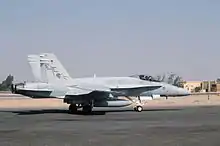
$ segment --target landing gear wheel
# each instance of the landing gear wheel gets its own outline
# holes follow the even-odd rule
[[[77,106],[74,104],[70,104],[69,107],[69,113],[76,113],[77,111]]]
[[[85,113],[91,113],[92,111],[92,106],[88,105],[87,106],[83,106],[82,112],[83,111]]]
[[[140,112],[144,109],[143,108],[142,106],[138,106],[134,108],[135,111]]]

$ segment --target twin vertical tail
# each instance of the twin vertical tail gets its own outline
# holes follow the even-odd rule
[[[64,82],[70,80],[71,78],[67,71],[66,70],[54,54],[50,53],[43,53],[39,55],[28,55],[28,62],[31,67],[31,69],[35,79],[35,81],[42,82],[46,82],[50,83],[53,82],[57,82],[61,81]]]
[[[40,61],[40,57],[37,55],[28,55],[28,62],[31,68],[33,76],[34,76],[35,80],[35,81],[40,82],[44,81],[42,79],[41,70]]]

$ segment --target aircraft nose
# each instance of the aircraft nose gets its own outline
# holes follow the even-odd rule
[[[186,96],[190,95],[190,92],[188,90],[181,88],[179,88],[180,95],[181,94]]]

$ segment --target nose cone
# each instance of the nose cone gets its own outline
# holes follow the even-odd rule
[[[183,96],[187,96],[191,94],[188,90],[181,88],[177,89],[179,90],[179,94]]]

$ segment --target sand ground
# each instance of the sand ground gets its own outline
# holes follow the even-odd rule
[[[208,99],[208,95],[192,95],[194,96],[178,97],[177,98],[171,97],[167,99],[167,100],[163,98],[151,100],[147,100],[143,101],[147,107],[152,107],[157,106],[155,107],[162,106],[197,106],[220,105],[220,96],[214,95],[209,96],[209,98]],[[25,99],[17,98],[19,99],[14,98],[12,99],[2,98],[0,101],[0,108],[43,108],[41,107],[50,108],[57,108],[55,107],[63,108],[67,108],[68,106],[67,104],[63,103],[62,99],[39,99],[23,98]]]

